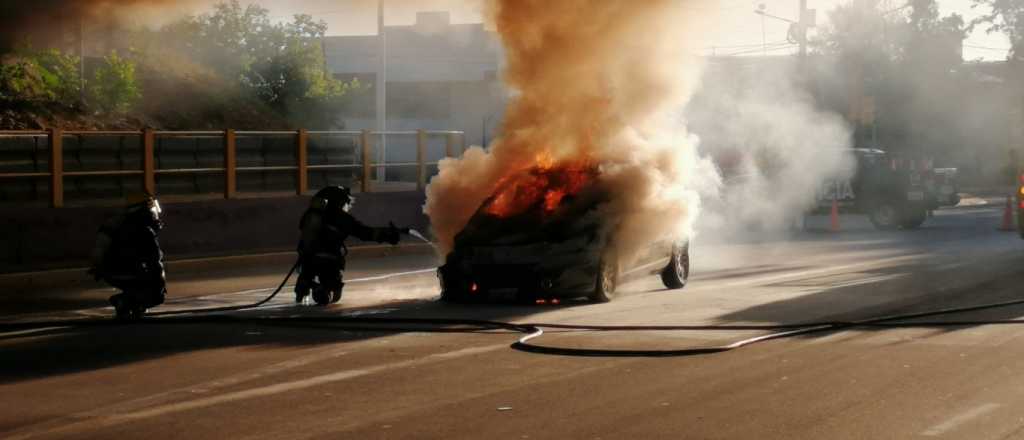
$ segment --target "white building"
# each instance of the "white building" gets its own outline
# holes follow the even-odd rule
[[[504,105],[502,88],[499,84],[498,75],[503,56],[498,36],[479,23],[467,24],[451,24],[448,12],[420,12],[414,25],[384,27],[386,46],[386,125],[388,130],[430,129],[435,130],[460,130],[466,132],[466,145],[476,145],[490,141],[499,122]],[[329,69],[338,79],[349,80],[357,77],[361,83],[375,86],[379,65],[379,37],[375,35],[327,37],[325,41],[325,53]],[[375,94],[372,90],[357,97],[354,107],[341,117],[347,129],[377,129]],[[414,140],[388,137],[387,158],[389,162],[415,160]]]

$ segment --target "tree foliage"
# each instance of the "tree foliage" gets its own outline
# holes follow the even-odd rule
[[[310,15],[296,15],[288,23],[276,23],[271,20],[267,9],[254,5],[243,6],[236,0],[217,4],[211,13],[185,18],[165,28],[162,33],[193,59],[237,83],[242,88],[295,122],[322,126],[333,125],[332,115],[347,103],[345,96],[351,92],[361,91],[362,87],[357,81],[345,82],[334,78],[327,69],[322,46],[327,27],[323,21],[315,21]]]
[[[22,48],[13,54],[7,61],[0,65],[0,100],[9,101],[22,101],[57,104],[67,106],[78,104],[81,84],[79,76],[79,57],[53,49],[39,51],[28,48]]]
[[[1018,63],[1024,61],[1024,0],[973,0],[973,7],[981,7],[988,10],[970,23],[972,29],[978,26],[985,26],[987,32],[997,32],[1005,34],[1009,38],[1011,46],[1007,59]]]
[[[962,116],[955,111],[955,104],[962,89],[962,43],[968,30],[962,17],[956,14],[941,17],[936,0],[911,0],[907,2],[882,2],[875,0],[854,0],[836,7],[830,14],[830,27],[823,31],[814,46],[820,53],[832,56],[838,61],[838,76],[843,78],[846,102],[838,107],[844,114],[860,105],[857,101],[867,99],[874,103],[874,120],[862,126],[860,116],[852,115],[859,145],[869,145],[876,138],[880,145],[892,149],[907,149],[936,154],[954,150],[962,140],[955,127]]]
[[[103,59],[103,64],[94,71],[93,78],[88,84],[89,102],[99,110],[107,113],[122,114],[127,112],[143,97],[136,76],[136,67],[133,61],[120,57],[116,52],[112,52]]]

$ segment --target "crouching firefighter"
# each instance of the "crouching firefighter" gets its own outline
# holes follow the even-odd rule
[[[107,220],[99,229],[92,257],[93,264],[89,272],[97,280],[102,280],[121,292],[109,298],[118,319],[138,319],[149,309],[163,303],[166,294],[163,256],[158,237],[163,224],[160,218],[161,208],[157,199],[147,195],[143,201],[129,205],[124,212]]]
[[[344,242],[350,235],[364,241],[374,241],[381,243],[398,244],[401,233],[408,233],[408,228],[400,229],[391,224],[387,227],[369,227],[356,220],[349,212],[355,202],[350,190],[342,186],[330,186],[322,189],[312,198],[311,205],[304,213],[299,224],[301,234],[298,246],[300,272],[295,288],[296,302],[301,303],[307,296],[312,295],[313,300],[320,305],[338,302],[341,298],[343,286],[342,275],[346,264],[347,248]]]

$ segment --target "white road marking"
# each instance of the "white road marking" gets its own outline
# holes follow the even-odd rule
[[[43,435],[80,432],[84,430],[95,430],[143,419],[161,416],[172,413],[204,408],[221,404],[267,396],[309,388],[384,372],[493,351],[506,348],[509,344],[496,344],[486,346],[474,347],[434,354],[419,358],[379,365],[368,368],[342,371],[289,382],[285,382],[212,396],[177,402],[156,405],[134,411],[130,408],[116,414],[111,414],[111,407],[72,415],[58,422],[70,420],[72,422],[50,427],[51,423],[45,423],[20,429],[4,436],[5,440],[21,440]],[[234,385],[238,380],[230,378],[212,382],[218,386]],[[141,403],[146,403],[151,398],[143,398]]]
[[[52,327],[47,327],[39,328],[17,331],[8,332],[4,332],[0,333],[0,336],[8,337],[9,336],[22,336],[42,332],[59,329],[71,328],[66,326],[54,326]]]
[[[954,416],[945,421],[922,432],[921,435],[928,436],[940,436],[954,429],[963,424],[995,410],[1002,405],[992,403],[988,403],[973,408],[969,410]]]

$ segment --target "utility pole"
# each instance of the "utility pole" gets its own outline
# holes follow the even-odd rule
[[[806,64],[807,50],[807,32],[808,28],[811,24],[809,18],[810,12],[807,8],[807,0],[799,0],[799,27],[798,31],[799,45],[799,56],[801,65]]]
[[[79,76],[79,82],[80,102],[84,107],[85,101],[85,31],[85,27],[83,15],[79,15],[78,20],[78,36]]]
[[[387,127],[386,98],[387,66],[387,51],[386,34],[384,24],[384,17],[383,0],[378,0],[377,20],[378,24],[378,62],[376,78],[376,114],[377,130],[380,134],[377,153],[379,166],[378,165],[377,176],[378,180],[382,182],[386,181],[386,161],[387,139],[384,133]]]

